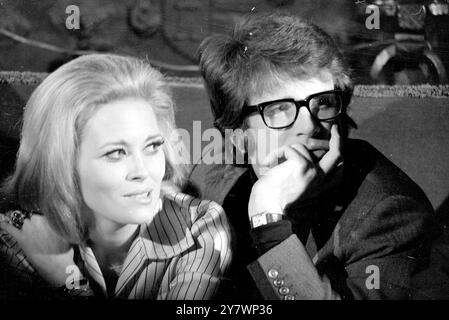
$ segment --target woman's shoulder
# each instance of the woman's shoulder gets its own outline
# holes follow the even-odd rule
[[[19,210],[10,210],[6,211],[0,212],[0,250],[3,250],[5,248],[15,248],[17,245],[17,241],[15,241],[14,237],[8,233],[5,229],[6,228],[2,228],[2,224],[12,223],[11,222],[16,213],[21,213],[21,211]]]
[[[34,269],[28,261],[24,253],[17,240],[9,233],[3,228],[2,228],[0,223],[0,263],[3,268],[13,268],[17,272],[22,274],[27,273],[33,274],[35,272]],[[21,210],[13,210],[9,211],[0,213],[0,221],[3,223],[9,223],[12,215],[17,211]]]
[[[16,242],[12,236],[3,228],[2,229],[2,224],[7,223],[9,223],[9,217],[4,213],[0,213],[0,253],[10,248],[14,248],[16,244]]]
[[[174,192],[165,196],[163,207],[166,214],[164,215],[173,221],[172,225],[175,226],[177,225],[182,227],[187,237],[195,238],[207,235],[213,238],[217,236],[227,235],[231,234],[230,226],[224,211],[220,205],[213,201],[205,199],[200,199],[181,192]]]
[[[170,211],[175,210],[179,214],[180,218],[183,218],[188,225],[191,226],[199,220],[204,219],[210,218],[214,216],[225,219],[224,215],[224,211],[220,205],[213,201],[204,199],[200,199],[185,193],[181,192],[172,192],[165,195],[163,204],[163,208]]]
[[[180,192],[170,192],[163,195],[161,204],[158,212],[151,221],[142,228],[140,234],[145,243],[146,240],[150,241],[146,247],[155,258],[169,258],[181,253],[187,251],[205,239],[212,239],[206,241],[212,241],[223,233],[227,234],[229,227],[223,211],[219,205],[214,202],[206,200],[201,200],[190,195]]]

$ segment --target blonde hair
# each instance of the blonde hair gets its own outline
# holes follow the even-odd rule
[[[83,129],[87,122],[101,105],[128,97],[137,97],[149,102],[154,109],[161,132],[165,139],[163,147],[166,164],[164,183],[181,189],[186,181],[186,169],[178,151],[169,138],[170,134],[175,129],[174,106],[170,91],[161,73],[150,66],[148,62],[134,58],[107,54],[94,54],[77,58],[62,66],[47,77],[35,90],[28,101],[24,112],[20,146],[17,157],[15,170],[4,186],[5,193],[9,195],[17,205],[26,210],[36,210],[46,215],[54,229],[72,243],[81,243],[85,241],[87,231],[81,215],[82,199],[76,168],[78,150]]]

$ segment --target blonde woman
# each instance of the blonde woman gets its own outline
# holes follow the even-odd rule
[[[4,185],[4,192],[11,203],[11,209],[1,215],[0,234],[0,293],[3,298],[38,296],[54,297],[69,296],[92,296],[114,298],[177,299],[213,299],[231,255],[228,225],[222,207],[210,201],[201,201],[181,192],[186,182],[182,161],[168,137],[175,128],[173,102],[162,75],[145,62],[134,58],[109,55],[88,55],[69,62],[48,76],[32,94],[25,109],[21,140],[15,171]]]

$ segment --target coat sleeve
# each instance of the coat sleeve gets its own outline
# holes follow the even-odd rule
[[[195,246],[178,257],[172,260],[167,272],[171,274],[168,286],[162,286],[157,299],[180,300],[203,300],[212,299],[215,295],[219,286],[223,280],[223,275],[228,267],[231,259],[230,232],[228,223],[222,207],[214,202],[207,201],[203,201],[204,205],[200,205],[197,211],[199,215],[192,217],[193,224],[191,229],[192,235],[196,242]]]
[[[433,211],[426,203],[420,202],[410,197],[399,195],[394,195],[386,198],[380,202],[369,211],[365,213],[346,238],[346,243],[342,244],[344,257],[346,264],[347,277],[346,282],[355,299],[406,299],[410,297],[412,276],[426,264],[428,258],[431,241],[436,232]]]
[[[0,228],[0,300],[5,299],[28,299],[51,300],[59,300],[81,298],[92,298],[94,295],[93,291],[88,287],[82,290],[64,291],[63,288],[54,288],[47,284],[38,274],[33,266],[29,262],[25,254],[14,237],[4,230]]]
[[[438,237],[432,246],[429,262],[424,269],[423,269],[412,278],[412,294],[411,298],[415,300],[449,300],[449,230],[447,226],[443,226]]]
[[[353,224],[349,232],[342,228],[337,227],[331,240],[333,254],[344,267],[344,273],[324,268],[320,268],[312,261],[300,240],[294,234],[261,256],[247,267],[265,299],[336,299],[343,298],[366,299],[409,299],[411,278],[428,255],[428,239],[424,236],[433,232],[433,219],[431,210],[411,198],[403,196],[391,196],[380,202],[369,211],[360,214],[360,219]],[[340,285],[331,287],[331,283]]]
[[[296,235],[291,236],[261,256],[254,262],[249,265],[248,269],[252,276],[261,293],[265,299],[272,300],[284,299],[285,300],[315,300],[328,299],[330,300],[339,299],[339,295],[332,290],[329,280],[325,274],[321,277],[303,245]]]
[[[33,288],[38,285],[39,281],[34,269],[28,262],[23,252],[14,238],[5,231],[0,228],[0,299],[25,298],[29,298],[34,295]]]

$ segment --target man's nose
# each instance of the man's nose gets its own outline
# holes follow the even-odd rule
[[[127,177],[128,180],[144,180],[148,177],[149,173],[148,167],[148,163],[143,155],[139,154],[134,154],[130,159],[129,167]]]
[[[302,107],[299,109],[299,113],[297,118],[293,126],[293,131],[294,129],[295,134],[301,135],[313,135],[315,134],[319,131],[320,127],[318,122],[314,119],[309,111],[306,107]]]

